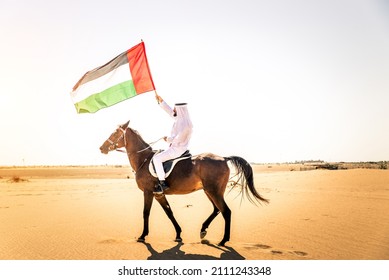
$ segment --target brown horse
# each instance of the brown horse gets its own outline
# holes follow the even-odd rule
[[[268,203],[268,200],[262,197],[255,189],[253,179],[253,172],[251,167],[246,160],[240,157],[233,156],[229,157],[222,157],[212,154],[200,154],[200,155],[178,162],[171,174],[166,179],[170,187],[165,193],[166,195],[173,194],[187,194],[198,190],[203,189],[206,195],[213,205],[214,209],[212,213],[205,221],[202,225],[199,237],[204,238],[206,234],[206,230],[215,217],[221,212],[225,221],[225,227],[224,236],[219,245],[224,246],[230,237],[231,212],[224,199],[224,194],[228,183],[230,179],[230,170],[227,163],[229,160],[236,169],[237,177],[234,181],[234,185],[240,185],[242,194],[244,192],[251,202],[255,201]],[[157,179],[150,174],[148,166],[155,152],[142,138],[137,131],[128,127],[129,121],[118,127],[103,144],[100,148],[101,152],[105,154],[111,151],[124,147],[132,167],[135,172],[135,178],[139,189],[143,191],[144,195],[144,208],[143,212],[144,226],[142,234],[138,239],[139,242],[144,242],[149,232],[149,216],[154,196],[157,201],[158,201],[173,224],[176,232],[176,237],[175,241],[181,242],[181,229],[175,218],[165,195],[154,195],[153,192],[157,183]]]

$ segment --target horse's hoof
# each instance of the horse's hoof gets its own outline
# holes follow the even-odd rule
[[[138,237],[137,242],[144,243],[145,243],[145,238],[139,238]]]
[[[225,247],[225,243],[228,241],[221,241],[218,245],[218,246]]]
[[[206,230],[202,231],[200,233],[200,238],[202,239],[206,236],[207,232]]]
[[[177,238],[173,241],[178,242],[182,242],[182,238]]]

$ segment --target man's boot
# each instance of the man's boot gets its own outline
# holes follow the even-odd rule
[[[169,189],[169,187],[166,182],[165,180],[160,180],[162,181],[159,181],[158,185],[156,185],[155,191],[152,193],[159,195],[163,194],[163,192]]]

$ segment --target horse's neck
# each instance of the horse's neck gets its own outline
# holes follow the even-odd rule
[[[152,157],[153,152],[148,150],[146,150],[139,153],[135,152],[135,154],[128,154],[128,158],[131,166],[134,171],[137,172],[145,165],[147,161],[151,159]]]
[[[144,164],[151,155],[152,151],[148,151],[147,149],[149,146],[138,134],[138,137],[131,137],[131,139],[126,134],[126,141],[127,145],[126,148],[128,157],[131,165],[135,172]]]
[[[149,144],[148,144],[144,141],[140,135],[132,131],[131,132],[129,132],[134,134],[133,137],[129,137],[129,133],[128,132],[125,136],[126,138],[127,147],[126,147],[129,152],[135,152],[146,148],[149,147]]]

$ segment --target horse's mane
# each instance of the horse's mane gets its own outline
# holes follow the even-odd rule
[[[150,146],[142,137],[138,131],[134,129],[130,128],[132,127],[127,127],[127,129],[128,129],[136,135],[137,137],[138,142],[139,142],[144,146]]]

